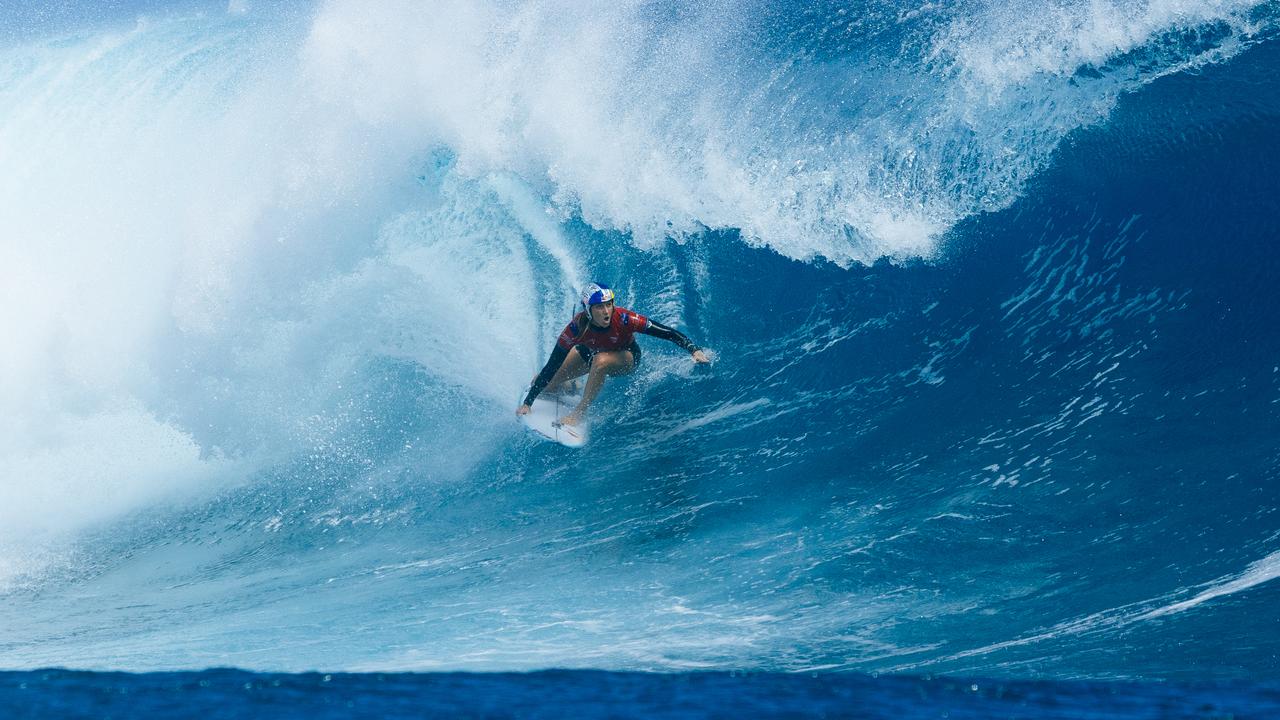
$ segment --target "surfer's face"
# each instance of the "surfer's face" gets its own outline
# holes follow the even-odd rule
[[[603,327],[609,324],[614,307],[614,301],[607,301],[609,302],[595,304],[590,307],[591,320],[596,325]]]

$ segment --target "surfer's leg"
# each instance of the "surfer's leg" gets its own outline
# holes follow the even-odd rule
[[[574,425],[581,421],[582,416],[598,394],[601,388],[606,375],[623,375],[631,372],[634,367],[633,354],[628,350],[595,353],[593,358],[581,401],[573,411],[559,420],[560,424]]]
[[[575,346],[574,350],[569,352],[553,377],[544,390],[544,392],[556,393],[560,390],[562,384],[587,373],[589,369],[589,363],[581,350],[581,346]]]

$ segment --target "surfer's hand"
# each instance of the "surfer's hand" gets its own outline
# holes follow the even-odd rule
[[[700,349],[692,353],[692,357],[695,363],[702,364],[711,362],[710,360],[703,350]]]
[[[531,410],[530,406],[526,404],[521,404],[516,410],[516,415],[520,416],[528,414]]]

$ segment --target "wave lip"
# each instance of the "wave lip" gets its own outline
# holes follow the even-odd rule
[[[372,12],[352,1],[326,4],[307,43],[307,57],[341,97],[352,97],[371,118],[432,128],[469,172],[512,171],[535,183],[565,213],[578,214],[597,228],[626,231],[641,248],[712,229],[737,229],[747,241],[802,260],[822,257],[844,265],[890,258],[931,257],[945,232],[965,217],[1006,207],[1046,164],[1065,135],[1106,118],[1118,96],[1169,72],[1229,57],[1269,27],[1270,20],[1255,18],[1258,2],[1109,4],[1080,2],[1041,6],[938,6],[923,15],[868,11],[866,20],[808,10],[784,21],[798,25],[784,44],[758,44],[768,36],[743,2],[682,11],[678,27],[655,21],[640,2],[583,13],[562,3],[528,3],[512,14],[491,5],[445,3],[430,18],[403,4],[384,4]],[[1142,70],[1115,72],[1110,64],[1147,49]],[[854,36],[883,44],[856,52],[846,45]],[[404,102],[415,97],[432,98],[428,107]]]

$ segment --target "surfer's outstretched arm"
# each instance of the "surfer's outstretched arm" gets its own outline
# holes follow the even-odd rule
[[[639,331],[642,333],[675,343],[691,354],[695,362],[702,363],[710,362],[704,351],[700,348],[681,332],[649,318],[647,325]]]

